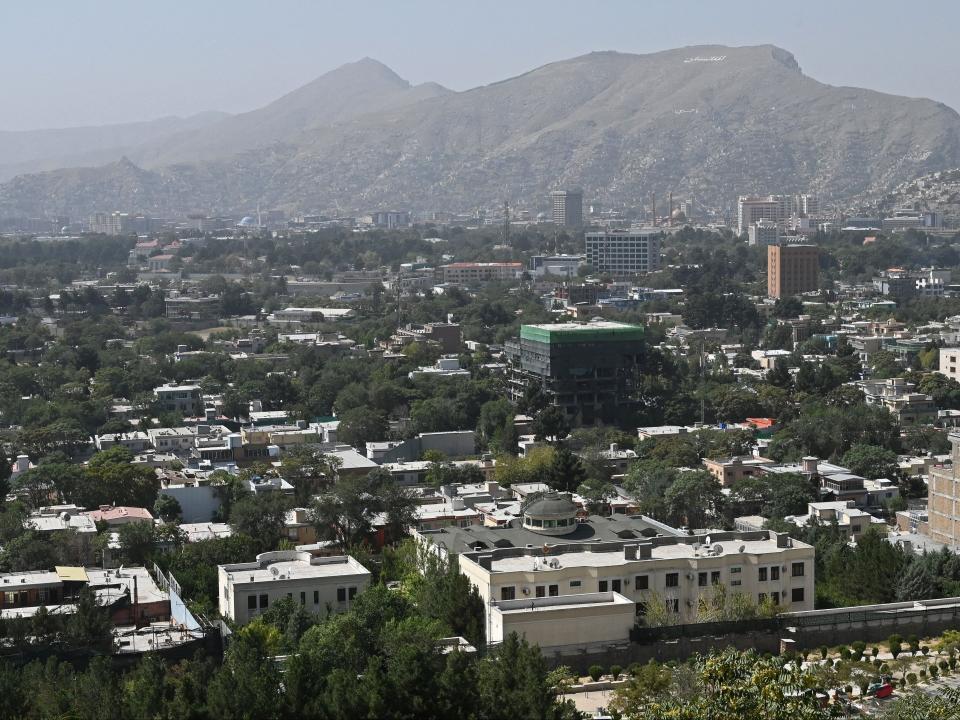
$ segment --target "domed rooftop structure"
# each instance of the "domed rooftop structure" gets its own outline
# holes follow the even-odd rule
[[[538,534],[555,536],[569,534],[577,530],[577,517],[578,507],[572,500],[571,495],[564,493],[548,492],[530,502],[523,510],[523,527]]]
[[[256,225],[256,221],[253,217],[249,216],[244,216],[237,225],[244,227],[254,226]]]

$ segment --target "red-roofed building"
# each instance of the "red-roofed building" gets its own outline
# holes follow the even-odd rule
[[[108,526],[113,527],[135,522],[153,522],[153,516],[147,509],[139,507],[117,506],[102,505],[98,510],[91,511],[86,514],[92,518],[95,522],[105,522]]]

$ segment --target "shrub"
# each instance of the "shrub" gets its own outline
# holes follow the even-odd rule
[[[921,679],[926,679],[927,675],[927,673],[926,669],[920,669],[919,671],[919,675]]]
[[[822,646],[819,648],[820,656],[821,654],[821,659],[826,659],[829,651],[827,646]]]
[[[851,658],[851,651],[847,647],[843,646],[839,650],[840,659],[847,660]]]
[[[957,665],[958,661],[956,657],[951,656],[948,662],[951,669],[955,669]]]
[[[588,674],[591,679],[595,682],[599,681],[599,680],[603,674],[603,670],[602,666],[598,665],[591,665],[588,669]]]
[[[826,658],[824,662],[825,667],[831,667],[833,664],[833,660],[829,658]]]
[[[927,655],[929,651],[929,647],[927,646],[921,646],[920,650],[923,655],[925,656]]]
[[[907,682],[911,685],[915,685],[918,681],[917,674],[912,672],[907,674],[906,678]]]
[[[877,668],[879,669],[881,667],[882,663],[879,659],[875,658],[872,661],[872,665]]]
[[[642,664],[638,662],[634,662],[628,666],[627,671],[631,676],[635,676],[639,673],[642,668]]]
[[[911,635],[907,637],[907,641],[911,653],[915,653],[918,652],[920,647],[919,640],[916,635]]]
[[[879,655],[879,648],[875,647],[872,647],[870,653],[871,651],[871,655],[875,658]]]
[[[610,668],[610,673],[614,680],[619,680],[623,670],[621,666],[617,665],[612,665]]]
[[[889,674],[890,670],[890,668],[889,664],[885,663],[881,663],[879,667],[879,671],[883,674]]]
[[[903,641],[901,636],[898,634],[891,634],[887,641],[894,658],[899,654]]]
[[[931,678],[935,679],[938,677],[939,671],[938,667],[932,663],[928,669],[929,674]]]
[[[853,686],[848,684],[844,687],[844,691],[848,696],[852,694],[853,690]]]
[[[865,652],[866,648],[866,644],[862,641],[856,641],[852,643],[851,647],[854,653],[861,655]]]
[[[937,664],[938,668],[942,671],[944,671],[949,669],[949,663],[945,660],[940,660]]]

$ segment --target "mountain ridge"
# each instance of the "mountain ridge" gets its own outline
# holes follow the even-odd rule
[[[611,204],[639,205],[652,193],[674,192],[709,207],[729,207],[738,193],[806,191],[845,201],[883,192],[916,176],[960,164],[960,115],[941,103],[822,83],[804,75],[794,55],[774,45],[736,47],[703,44],[641,55],[604,50],[544,65],[511,78],[459,92],[428,84],[412,86],[378,61],[365,59],[333,71],[259,109],[137,149],[127,156],[147,174],[135,176],[110,165],[84,173],[62,171],[21,176],[0,187],[1,211],[86,213],[90,204],[165,214],[188,212],[243,212],[258,205],[296,210],[399,208],[466,210],[504,200],[543,208],[549,189],[564,185],[581,185],[589,197]],[[215,134],[233,139],[216,147],[205,139]],[[93,187],[77,187],[80,176]]]

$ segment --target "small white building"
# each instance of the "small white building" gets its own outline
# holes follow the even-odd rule
[[[219,609],[221,614],[242,626],[267,610],[275,603],[285,597],[298,602],[309,611],[318,614],[336,613],[348,610],[354,598],[370,584],[370,571],[350,556],[314,557],[309,553],[295,550],[282,550],[259,554],[255,562],[218,565]]]

